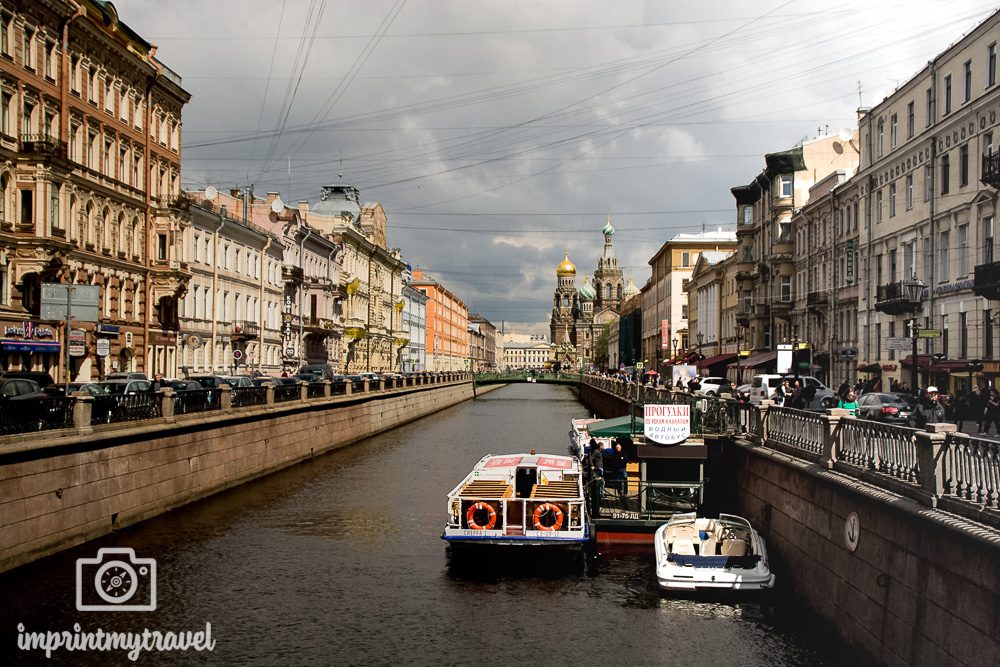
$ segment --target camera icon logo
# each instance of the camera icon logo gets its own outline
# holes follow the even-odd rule
[[[156,560],[151,558],[138,558],[132,548],[100,548],[95,558],[79,558],[76,562],[76,606],[79,611],[152,611],[156,609]]]

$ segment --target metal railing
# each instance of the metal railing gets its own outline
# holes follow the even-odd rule
[[[283,384],[275,387],[274,398],[275,402],[283,402],[297,400],[301,397],[301,391],[298,384]]]
[[[591,505],[592,518],[639,520],[665,520],[677,512],[696,511],[702,501],[700,484],[688,482],[649,482],[632,479],[628,481],[628,488],[624,490],[615,480],[606,479],[601,483],[592,481],[590,485],[591,497],[595,489],[600,489],[600,499]]]
[[[0,434],[11,434],[66,427],[72,425],[72,415],[73,397],[45,397],[33,399],[8,399],[0,402]]]
[[[156,418],[161,417],[161,397],[154,393],[137,393],[126,395],[106,395],[94,397],[91,414],[92,422],[99,423],[122,422]]]
[[[208,411],[215,409],[220,409],[221,405],[220,395],[222,390],[216,389],[203,389],[201,390],[186,390],[177,392],[174,398],[174,414],[185,414]]]
[[[325,397],[325,382],[313,382],[308,385],[307,390],[307,398],[321,398]]]
[[[266,403],[267,389],[265,386],[255,386],[253,387],[236,387],[231,390],[232,404],[233,407],[241,407],[257,405],[262,405]]]
[[[997,495],[1000,491],[1000,442],[989,441],[960,434],[953,434],[948,440],[942,459],[942,482],[944,495],[971,502],[992,510],[1000,509],[1000,500]]]
[[[823,454],[824,430],[826,426],[825,422],[818,414],[796,409],[780,407],[771,407],[766,414],[767,433],[769,439],[789,447],[818,455]]]
[[[919,470],[916,440],[918,429],[914,429],[886,424],[868,420],[854,419],[842,421],[837,432],[835,442],[837,459],[854,466],[884,474],[908,482],[919,483]]]

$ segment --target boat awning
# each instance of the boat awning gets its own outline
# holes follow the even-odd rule
[[[589,425],[588,430],[591,436],[596,437],[609,437],[630,436],[636,434],[642,434],[644,431],[644,422],[642,417],[635,417],[635,431],[631,431],[632,425],[632,418],[628,416],[624,416],[599,421]]]
[[[698,369],[727,364],[738,357],[738,353],[723,353],[703,359],[697,362]]]
[[[746,359],[741,365],[746,368],[760,368],[772,364],[776,362],[777,354],[775,350],[754,355]]]
[[[58,354],[60,350],[60,342],[42,341],[6,340],[0,340],[0,349],[4,352],[20,352],[29,353]]]

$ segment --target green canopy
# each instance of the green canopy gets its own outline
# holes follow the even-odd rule
[[[644,422],[642,417],[635,417],[635,432],[631,431],[631,423],[632,419],[628,416],[623,416],[599,421],[591,423],[587,428],[591,436],[596,437],[607,437],[630,436],[644,433]]]

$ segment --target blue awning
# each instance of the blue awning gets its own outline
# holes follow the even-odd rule
[[[60,342],[42,341],[4,340],[0,340],[0,351],[7,352],[39,353],[48,354],[58,354],[61,346]]]

